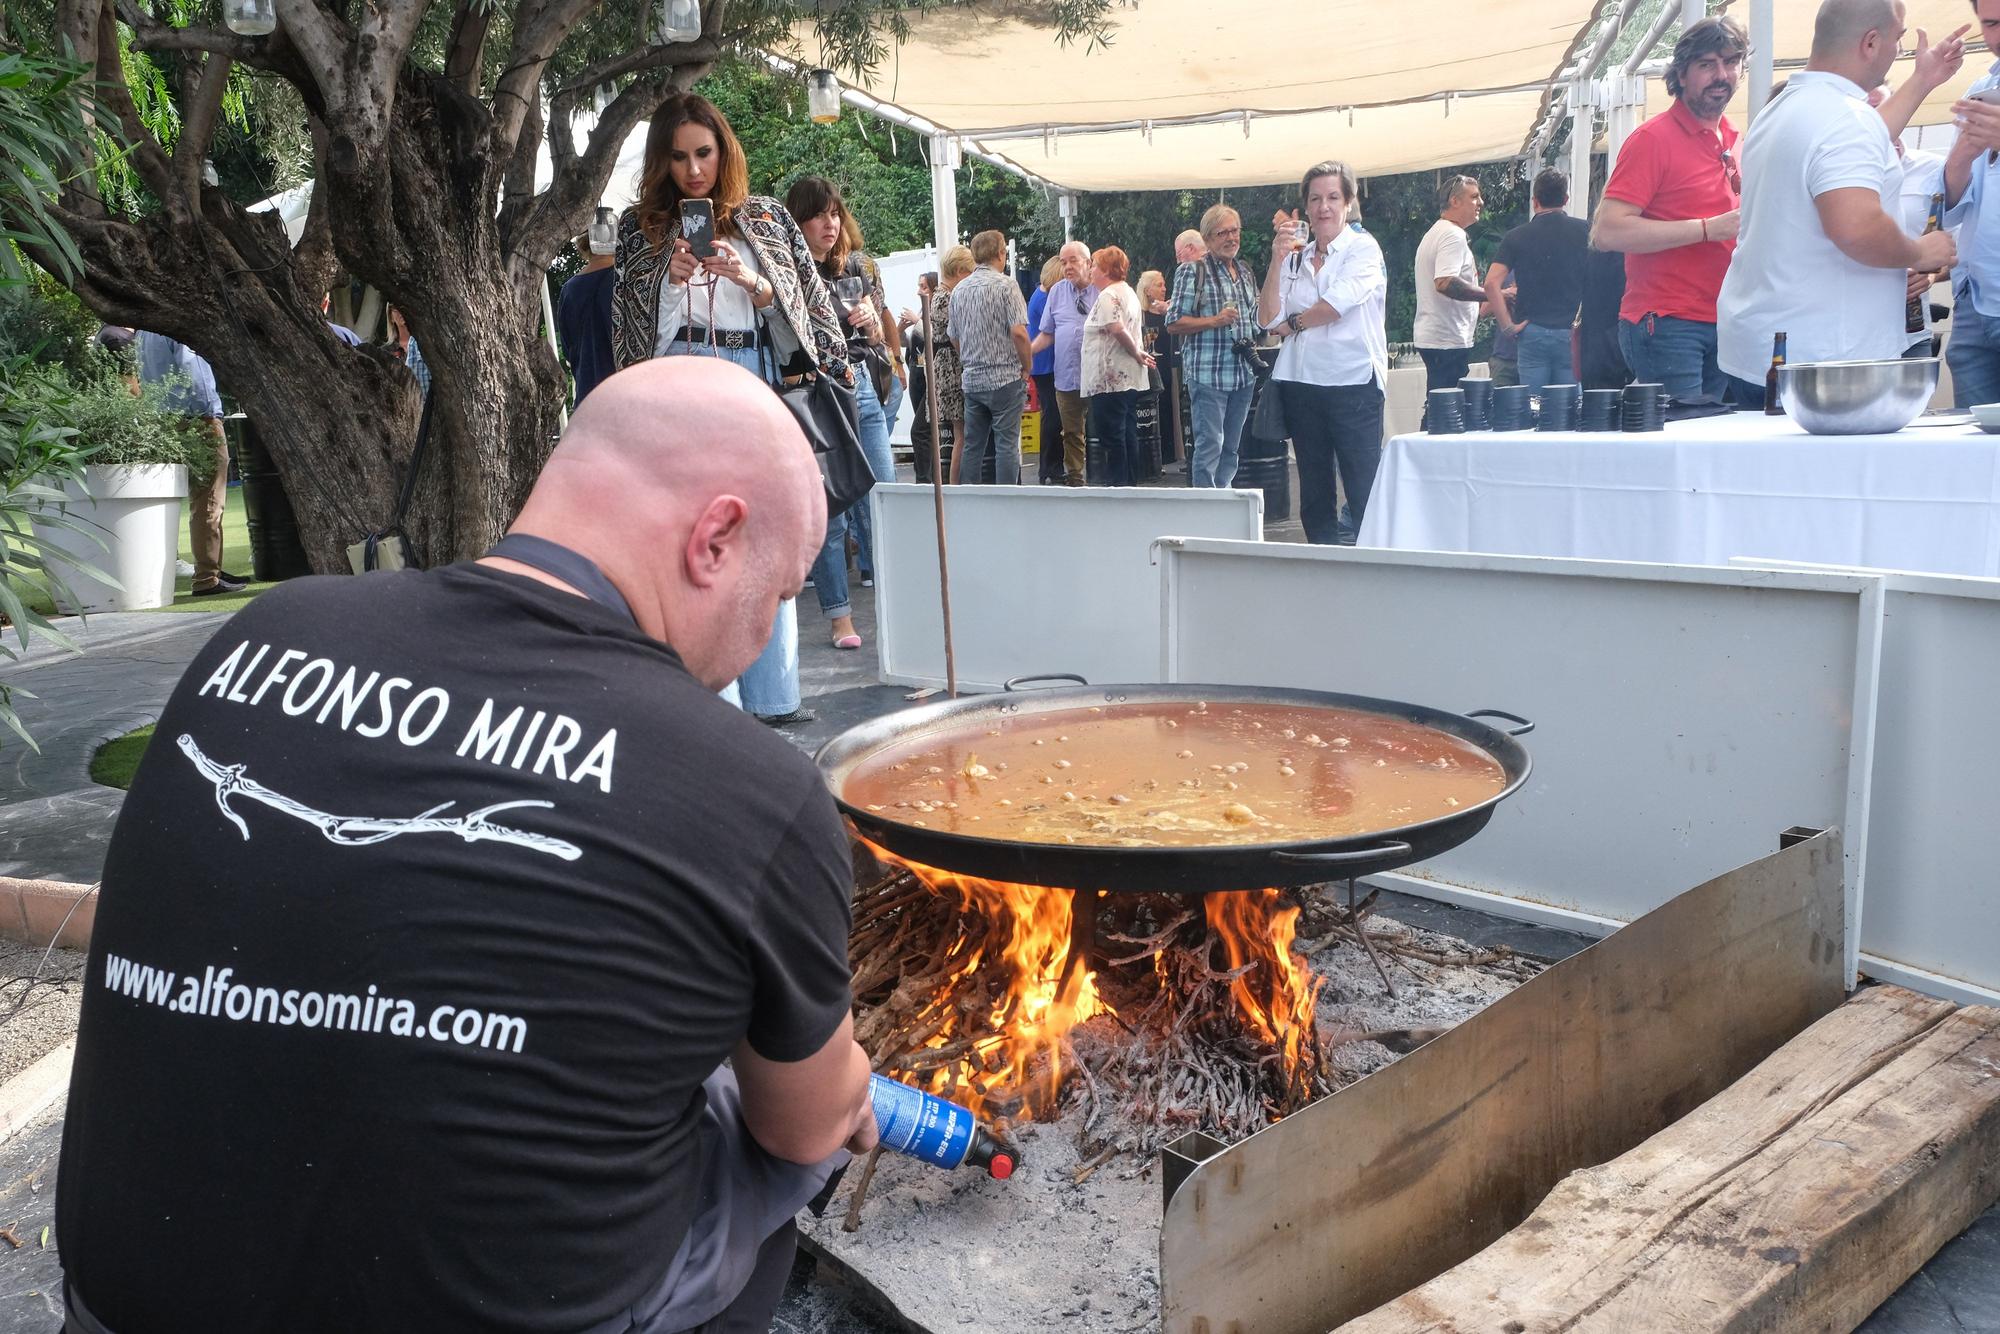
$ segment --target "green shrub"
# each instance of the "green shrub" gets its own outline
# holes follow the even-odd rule
[[[188,467],[191,485],[202,485],[214,477],[215,438],[204,420],[191,418],[160,406],[173,387],[171,381],[148,385],[136,398],[123,380],[109,379],[70,385],[64,412],[80,445],[90,450],[88,463],[103,465],[176,464]]]

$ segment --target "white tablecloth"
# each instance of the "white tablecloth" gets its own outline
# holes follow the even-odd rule
[[[1388,443],[1358,540],[1362,546],[1714,565],[1745,557],[1985,576],[2000,575],[2000,439],[1968,426],[1914,426],[1890,436],[1812,436],[1783,417],[1737,414],[1670,424],[1661,434],[1471,433],[1457,436],[1399,435]]]

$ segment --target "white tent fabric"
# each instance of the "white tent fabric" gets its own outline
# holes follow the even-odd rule
[[[1252,118],[1247,137],[1241,120],[1158,127],[1148,136],[1139,131],[1092,132],[1077,130],[1031,139],[980,139],[978,143],[1067,188],[1081,191],[1260,185],[1296,180],[1307,166],[1328,157],[1345,161],[1364,177],[1429,169],[1444,165],[1501,159],[1517,154],[1541,102],[1539,89],[1347,111],[1322,111]]]

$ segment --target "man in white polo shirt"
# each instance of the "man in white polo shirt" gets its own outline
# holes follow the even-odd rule
[[[1743,162],[1744,189],[1739,242],[1718,299],[1718,362],[1725,372],[1754,386],[1769,368],[1776,333],[1786,333],[1790,363],[1899,357],[1904,348],[1905,276],[1910,269],[1934,271],[1955,262],[1955,243],[1946,231],[1912,239],[1895,216],[1903,173],[1886,124],[1867,101],[1867,92],[1885,79],[1905,30],[1901,0],[1825,0],[1818,13],[1810,62],[1755,120],[1748,135]]]

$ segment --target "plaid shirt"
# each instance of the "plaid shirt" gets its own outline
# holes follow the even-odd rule
[[[1240,339],[1254,339],[1259,335],[1256,319],[1259,290],[1249,265],[1238,257],[1233,279],[1223,262],[1212,258],[1179,264],[1172,285],[1172,301],[1166,317],[1168,324],[1192,317],[1212,317],[1233,302],[1239,315],[1234,326],[1222,326],[1191,335],[1179,335],[1182,378],[1189,383],[1220,390],[1233,390],[1251,382],[1254,376],[1246,361],[1234,351],[1233,344]]]

